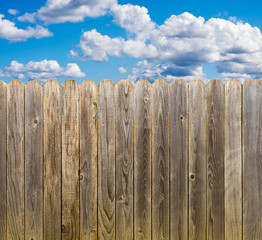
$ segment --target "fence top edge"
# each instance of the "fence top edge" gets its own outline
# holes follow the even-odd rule
[[[243,84],[244,86],[256,84],[254,85],[262,85],[262,79],[248,79],[244,81]]]

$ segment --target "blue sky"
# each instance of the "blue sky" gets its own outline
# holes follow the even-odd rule
[[[189,81],[195,78],[207,79],[218,78],[225,80],[231,78],[242,80],[249,78],[260,78],[262,74],[262,36],[260,30],[262,26],[262,5],[255,1],[216,1],[211,3],[205,0],[195,1],[178,1],[164,0],[160,1],[138,0],[131,1],[103,0],[55,0],[39,1],[27,0],[23,1],[12,0],[1,2],[0,15],[0,79],[8,83],[12,79],[19,79],[25,83],[31,80],[39,80],[43,82],[51,78],[55,78],[62,82],[68,79],[74,79],[81,83],[84,79],[92,79],[97,83],[106,78],[117,82],[122,79],[129,79],[134,82],[141,78],[146,78],[152,81],[159,78],[164,78],[171,82],[174,78],[183,78]]]

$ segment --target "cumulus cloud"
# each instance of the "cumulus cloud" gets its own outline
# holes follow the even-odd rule
[[[147,60],[146,67],[157,76],[160,70],[161,75],[172,76],[197,76],[202,76],[202,65],[209,63],[218,63],[217,70],[224,76],[232,76],[237,73],[257,76],[262,75],[262,36],[259,29],[234,18],[227,20],[219,18],[212,18],[206,21],[203,17],[198,17],[186,12],[180,15],[173,15],[169,18],[161,25],[157,25],[152,22],[145,8],[129,4],[125,5],[115,5],[111,8],[114,15],[115,22],[128,31],[136,34],[130,38],[115,38],[99,33],[95,30],[83,33],[80,43],[76,51],[78,56],[83,60],[91,59],[97,61],[108,61],[109,56],[115,56],[119,57],[125,55],[135,58]],[[92,39],[85,37],[96,34],[97,37]],[[142,23],[140,26],[134,19]],[[138,72],[142,74],[143,70],[139,69]],[[156,61],[161,65],[155,65]],[[96,53],[100,53],[99,58]],[[131,75],[136,75],[136,71]]]
[[[119,67],[118,69],[121,74],[127,73],[126,72],[127,70],[123,67]]]
[[[9,77],[14,77],[20,79],[24,79],[44,81],[51,78],[64,77],[76,78],[80,78],[85,77],[85,73],[81,72],[80,68],[79,67],[76,63],[68,63],[66,67],[66,68],[61,67],[59,63],[57,61],[53,60],[43,60],[38,62],[32,61],[31,61],[26,64],[19,63],[18,61],[13,61],[7,66],[6,66],[4,70],[0,70],[0,74],[2,74],[2,76]]]
[[[53,35],[49,30],[39,25],[38,24],[35,28],[29,27],[25,29],[20,29],[16,27],[14,22],[4,19],[4,15],[0,14],[0,38],[10,40],[8,41],[15,42],[26,41],[27,39],[32,38],[41,39],[39,38],[49,37]]]
[[[16,15],[20,12],[16,9],[10,9],[9,8],[8,13],[12,15]]]
[[[64,0],[66,1],[58,0],[47,0],[46,4],[37,11],[38,17],[39,19],[48,23],[53,23],[74,22],[78,22],[83,21],[85,17],[97,17],[105,15],[110,7],[117,1],[115,0]]]
[[[18,16],[18,20],[22,22],[26,22],[35,23],[37,15],[35,14],[37,13],[25,13],[25,14],[19,17]]]

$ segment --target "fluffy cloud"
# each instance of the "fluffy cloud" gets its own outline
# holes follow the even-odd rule
[[[118,69],[121,74],[122,74],[126,73],[126,69],[123,67],[119,67]]]
[[[65,77],[76,78],[74,77],[80,78],[85,77],[85,73],[81,72],[81,71],[78,65],[74,63],[71,63],[67,64],[66,68],[61,67],[57,61],[53,60],[44,60],[37,62],[31,61],[26,64],[19,63],[18,61],[13,61],[9,64],[11,65],[6,66],[4,71],[0,69],[0,74],[2,74],[2,76],[9,77],[15,77],[19,79],[24,79],[26,78],[30,80],[37,80],[44,81],[51,78],[58,77]]]
[[[148,60],[146,66],[151,74],[154,70],[156,78],[160,71],[161,75],[172,76],[197,76],[202,76],[202,68],[203,64],[212,63],[218,63],[217,70],[224,76],[233,76],[237,73],[245,76],[249,75],[262,76],[262,36],[259,29],[236,19],[227,20],[219,18],[212,18],[207,21],[202,17],[196,17],[189,13],[184,13],[180,15],[173,15],[169,18],[161,25],[157,26],[151,20],[145,8],[129,4],[125,5],[115,5],[111,8],[114,15],[115,22],[128,31],[136,35],[128,39],[120,38],[113,38],[99,33],[95,30],[83,33],[80,43],[77,50],[77,54],[82,60],[89,59],[97,61],[107,61],[110,56],[118,56],[127,55],[135,58]],[[139,72],[142,76],[146,74],[143,69],[135,67],[132,76]],[[93,34],[96,34],[97,38],[89,39],[85,37]],[[152,64],[156,62],[160,63],[160,65]]]
[[[25,41],[30,38],[34,38],[38,39],[46,37],[49,37],[53,35],[49,30],[39,25],[38,24],[35,28],[29,27],[25,29],[20,29],[16,27],[14,22],[4,19],[4,15],[0,15],[0,38],[10,40],[8,41],[14,42]]]
[[[36,13],[25,13],[25,14],[19,17],[18,16],[18,20],[22,22],[26,22],[35,23],[37,15]]]
[[[74,22],[78,22],[83,21],[85,17],[98,17],[106,14],[108,10],[117,0],[47,0],[46,4],[38,10],[38,18],[43,21],[47,23],[53,23]]]
[[[20,12],[18,10],[14,9],[10,9],[9,8],[8,13],[12,15],[16,15]]]

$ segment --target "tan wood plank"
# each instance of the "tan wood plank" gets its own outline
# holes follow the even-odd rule
[[[262,201],[262,150],[261,152],[262,141],[262,80],[246,80],[243,85],[243,240],[254,240],[261,239],[262,233],[262,209],[261,205]]]
[[[73,80],[68,80],[62,84],[62,153],[62,239],[79,239],[79,233],[80,235],[79,226],[79,166],[79,131],[80,133],[79,124],[79,86],[77,82]]]
[[[242,91],[242,87],[240,82],[236,80],[230,80],[225,83],[225,152],[225,235],[227,240],[242,240],[242,170],[241,147],[241,126],[242,122],[241,119]]]
[[[24,85],[20,81],[16,80],[10,82],[7,86],[7,240],[24,240]]]
[[[169,84],[164,80],[156,80],[152,86],[152,240],[160,240],[169,239]]]
[[[7,211],[6,201],[7,195],[7,183],[6,179],[7,175],[6,170],[7,172],[6,152],[7,148],[6,143],[7,120],[6,107],[7,102],[6,101],[6,84],[1,81],[0,82],[0,137],[1,135],[0,142],[0,194],[0,227],[0,240],[6,240],[7,223],[6,225],[7,217],[6,215]]]
[[[207,85],[207,238],[221,240],[225,239],[225,215],[224,194],[225,190],[224,173],[224,104],[224,87],[223,83],[219,80],[210,80]]]
[[[39,81],[31,81],[25,85],[25,239],[35,239],[39,240],[43,239],[43,133],[43,87]]]
[[[187,83],[183,80],[174,80],[170,85],[170,239],[178,240],[187,239],[188,231],[188,171],[187,148],[187,122],[188,118],[187,93]]]
[[[97,239],[97,88],[96,84],[92,81],[84,81],[80,86],[80,239],[88,239],[93,240]]]
[[[147,240],[151,239],[151,84],[146,80],[140,80],[135,84],[134,99],[134,167],[134,238],[140,240]]]
[[[116,91],[116,239],[123,240],[121,239],[129,240],[133,240],[133,84],[128,81],[121,81],[117,84]]]
[[[102,80],[98,86],[98,239],[106,239],[108,240],[115,239],[115,84],[110,80]]]
[[[192,80],[188,86],[188,146],[189,168],[189,239],[200,240],[206,239],[206,101],[205,84],[200,80]]]
[[[61,239],[61,193],[61,169],[62,159],[61,157],[62,153],[61,142],[62,138],[61,131],[61,86],[59,82],[55,80],[48,80],[44,85],[44,240],[57,239]]]

